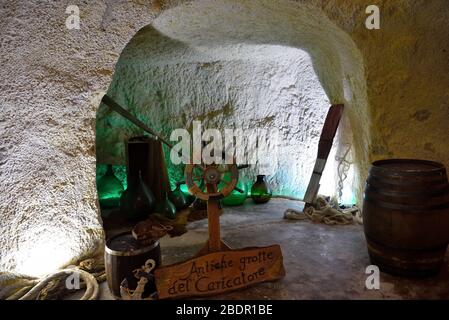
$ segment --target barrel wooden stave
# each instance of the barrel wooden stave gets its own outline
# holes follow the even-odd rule
[[[135,250],[118,250],[111,248],[111,241],[120,237],[126,236],[129,240],[132,236],[130,232],[126,232],[113,237],[106,242],[105,257],[105,266],[108,285],[111,292],[115,297],[120,299],[120,285],[125,278],[127,279],[129,288],[132,290],[136,288],[138,280],[134,275],[133,271],[143,266],[148,259],[153,259],[156,263],[156,267],[160,266],[161,262],[161,254],[159,241],[156,241],[150,245],[142,246]],[[156,291],[156,287],[154,283],[149,282],[146,286],[144,295],[146,296]]]
[[[368,246],[368,250],[372,263],[376,264],[383,270],[394,274],[423,276],[437,273],[443,262],[449,238],[449,185],[447,179],[446,171],[442,165],[434,162],[414,160],[385,160],[374,163],[370,170],[366,185],[363,209],[364,228]],[[392,167],[387,166],[392,163]]]

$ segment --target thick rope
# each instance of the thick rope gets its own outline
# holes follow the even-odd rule
[[[337,200],[329,202],[322,196],[318,196],[316,203],[312,206],[308,207],[303,211],[292,209],[287,209],[284,213],[284,218],[292,220],[310,220],[316,223],[323,223],[329,225],[345,225],[357,223],[362,224],[362,221],[359,208],[355,207],[343,210],[339,209]]]
[[[347,148],[343,155],[344,156],[338,157],[340,156],[336,156],[335,159],[338,163],[337,169],[338,179],[338,195],[340,200],[341,200],[343,193],[344,182],[347,178],[349,170],[352,164],[352,162],[348,161],[347,158],[351,149],[351,145],[350,144],[346,144]]]
[[[44,300],[59,299],[68,293],[73,292],[79,289],[86,289],[80,300],[94,300],[98,298],[99,292],[99,287],[98,282],[105,281],[104,261],[101,259],[88,259],[83,261],[76,267],[64,269],[48,275],[43,278],[33,278],[17,275],[10,273],[0,273],[0,299],[13,300]],[[79,288],[73,289],[68,288],[66,282],[68,277],[73,275],[78,276],[80,281]]]
[[[80,269],[77,268],[73,269],[64,269],[58,272],[52,274],[48,276],[39,282],[39,284],[34,287],[27,293],[18,300],[35,300],[38,296],[49,284],[54,285],[50,283],[55,280],[60,281],[62,278],[64,283],[67,276],[78,273],[80,277],[86,284],[86,290],[84,294],[79,300],[93,300],[97,299],[99,291],[99,287],[98,283],[95,278],[89,273]]]

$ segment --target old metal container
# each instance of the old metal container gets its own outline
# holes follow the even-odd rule
[[[368,247],[369,254],[372,264],[378,265],[381,270],[393,274],[409,276],[425,276],[437,274],[442,265],[449,240],[449,186],[446,171],[442,164],[436,162],[421,160],[397,159],[375,161],[370,169],[366,184],[363,208],[364,229]]]

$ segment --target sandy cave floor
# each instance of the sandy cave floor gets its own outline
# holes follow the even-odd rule
[[[222,238],[233,248],[280,244],[283,252],[286,275],[282,280],[272,283],[264,283],[242,290],[212,297],[209,299],[415,299],[449,299],[449,262],[447,257],[444,266],[438,277],[424,279],[407,279],[380,273],[380,290],[369,290],[365,288],[366,277],[365,268],[370,265],[362,225],[332,226],[312,223],[308,221],[291,221],[283,219],[283,214],[286,208],[302,208],[302,202],[280,199],[273,199],[265,205],[254,205],[249,198],[242,207],[225,207],[225,211],[221,218]],[[207,219],[199,221],[189,223],[188,232],[180,237],[171,238],[167,236],[161,239],[163,266],[188,259],[198,252],[207,239]],[[101,286],[100,300],[113,299],[105,281]],[[78,294],[71,297],[76,298]]]

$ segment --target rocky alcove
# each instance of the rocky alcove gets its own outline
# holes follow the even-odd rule
[[[104,235],[96,188],[96,178],[104,164],[124,165],[124,140],[142,132],[99,102],[106,93],[168,138],[173,128],[189,128],[192,120],[198,117],[208,127],[224,128],[236,125],[246,127],[279,128],[283,135],[276,171],[270,177],[278,195],[302,197],[312,169],[319,135],[328,107],[332,104],[344,103],[345,111],[325,176],[322,192],[330,194],[338,193],[338,161],[349,148],[350,173],[345,181],[342,201],[361,205],[364,185],[370,163],[376,159],[396,157],[423,158],[449,164],[447,136],[449,65],[447,59],[449,31],[446,22],[449,18],[446,1],[377,1],[382,13],[381,29],[369,30],[365,25],[367,1],[357,2],[332,0],[288,1],[219,1],[207,0],[185,1],[94,1],[80,5],[80,29],[68,30],[65,24],[67,2],[10,1],[0,4],[1,53],[0,138],[0,270],[35,276],[47,273],[103,250]],[[260,169],[255,166],[247,170],[246,177],[250,182]],[[175,180],[182,174],[177,168],[170,168],[170,176]]]

